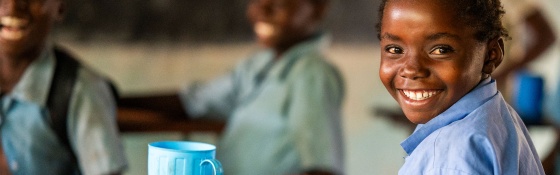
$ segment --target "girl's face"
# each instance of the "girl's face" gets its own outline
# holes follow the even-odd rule
[[[284,51],[296,43],[307,37],[313,33],[319,20],[317,15],[318,11],[318,6],[313,4],[307,0],[251,0],[248,6],[247,11],[248,18],[252,22],[254,31],[260,44],[278,51]]]
[[[482,80],[483,72],[490,74],[493,69],[492,58],[501,58],[501,51],[495,39],[486,43],[475,40],[475,30],[454,20],[455,13],[441,4],[439,0],[410,1],[405,0],[394,0],[387,3],[383,14],[381,32],[381,56],[380,77],[385,87],[400,105],[408,119],[414,123],[421,124],[427,122],[447,109],[475,87]]]

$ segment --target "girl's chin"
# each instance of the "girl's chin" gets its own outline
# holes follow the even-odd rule
[[[414,112],[408,111],[405,109],[403,109],[403,111],[405,114],[405,115],[410,122],[417,124],[424,124],[431,120],[434,117],[427,117],[425,116],[430,116],[430,114],[421,112]]]

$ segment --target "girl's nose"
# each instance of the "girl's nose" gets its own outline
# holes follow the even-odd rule
[[[399,70],[399,77],[415,80],[420,78],[424,78],[429,76],[429,71],[425,66],[423,62],[423,58],[420,56],[407,56],[408,58],[403,59],[403,64]]]

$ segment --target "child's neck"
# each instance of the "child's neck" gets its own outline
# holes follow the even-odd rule
[[[284,54],[290,50],[290,49],[299,44],[311,39],[312,38],[317,36],[318,34],[318,32],[313,32],[303,37],[297,38],[290,42],[287,42],[287,44],[281,45],[278,46],[273,49],[275,53],[275,55],[274,60],[277,61],[281,59],[283,55]]]
[[[0,93],[5,94],[11,92],[15,86],[19,81],[27,68],[37,57],[34,53],[35,56],[18,57],[14,57],[5,55],[0,56]]]

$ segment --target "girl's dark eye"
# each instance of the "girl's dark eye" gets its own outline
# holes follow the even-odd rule
[[[403,50],[401,48],[393,46],[389,46],[387,47],[386,47],[385,51],[392,54],[402,54],[403,52]]]
[[[430,54],[440,55],[450,53],[454,51],[450,46],[436,46],[435,48],[430,51]]]

